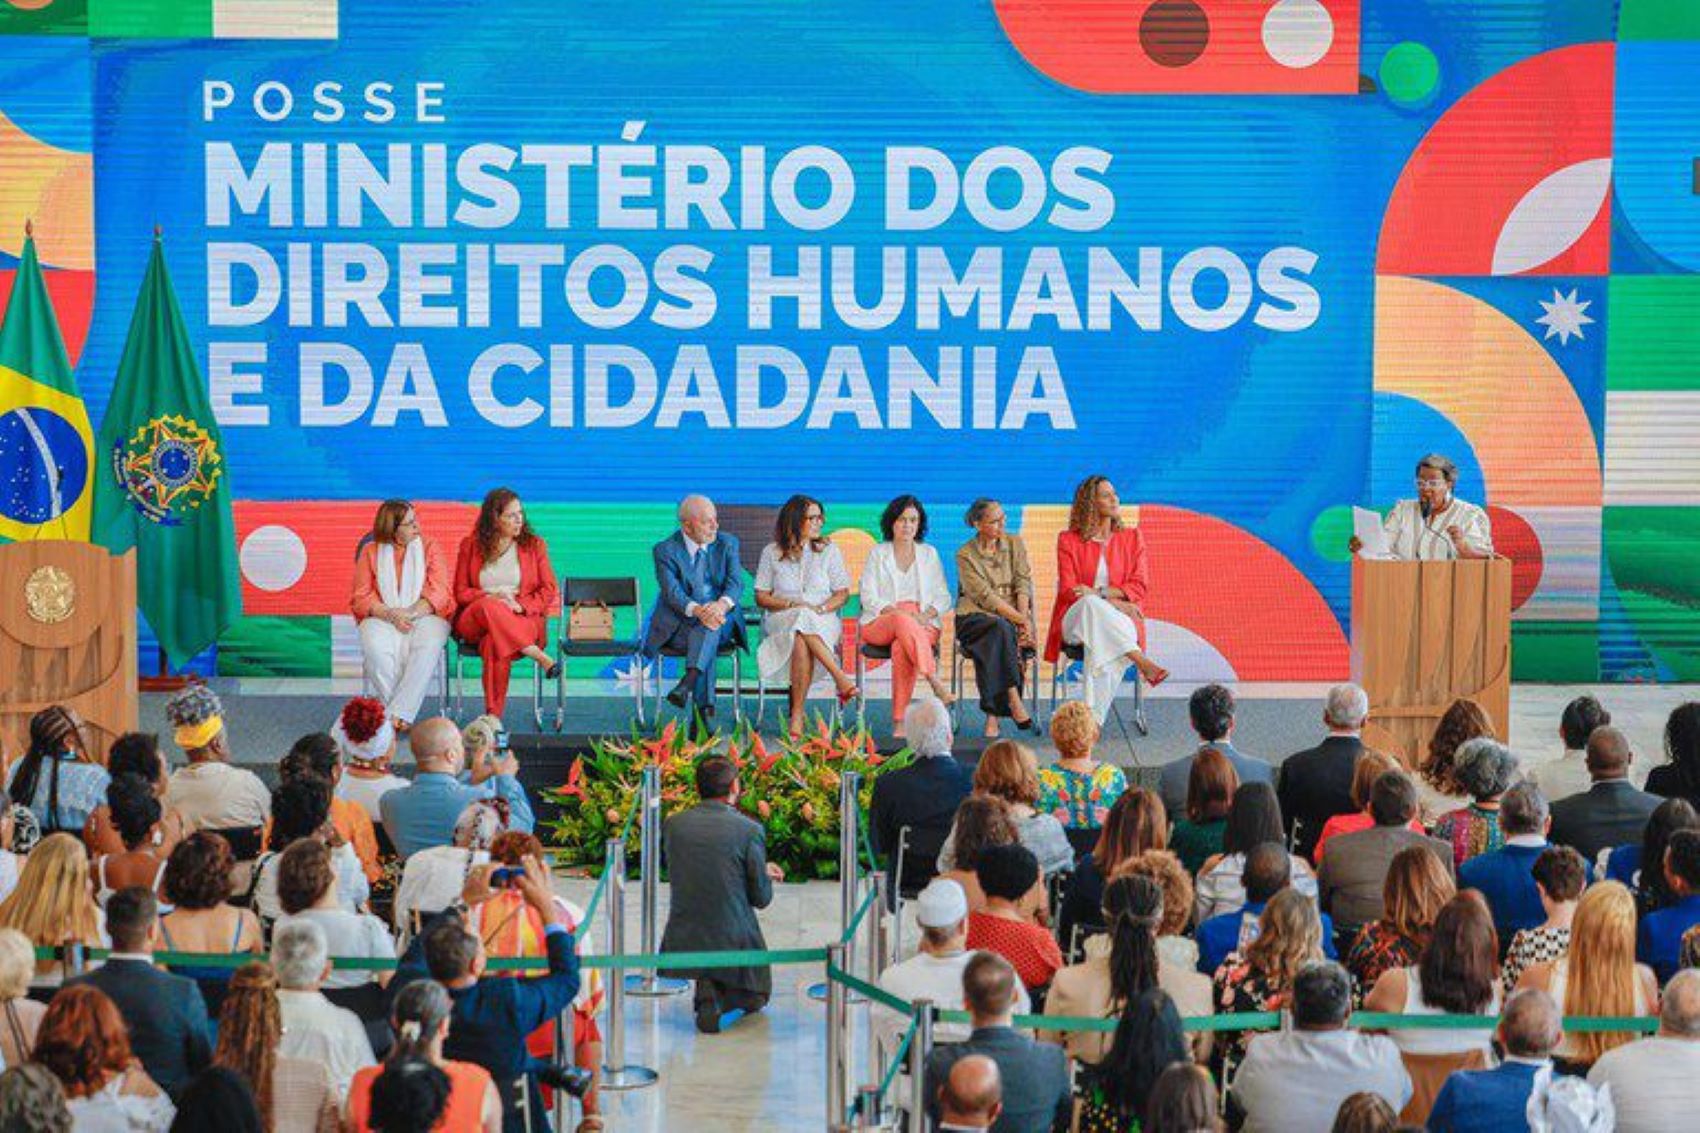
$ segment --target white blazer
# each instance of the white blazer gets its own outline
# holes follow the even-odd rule
[[[860,575],[861,624],[867,624],[877,619],[880,611],[896,601],[897,577],[894,549],[890,543],[881,542],[870,549]],[[931,544],[919,542],[915,544],[916,556],[914,569],[919,571],[920,606],[924,609],[930,607],[941,615],[955,605],[944,572],[939,552]]]

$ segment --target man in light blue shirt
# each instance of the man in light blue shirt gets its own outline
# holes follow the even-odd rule
[[[509,829],[531,833],[535,819],[524,790],[517,778],[518,760],[509,754],[495,762],[495,773],[483,783],[475,785],[460,779],[466,760],[462,734],[451,719],[436,716],[416,724],[409,740],[418,767],[412,785],[383,794],[379,805],[385,829],[398,854],[404,859],[418,851],[451,843],[455,824],[465,807],[479,799],[497,796],[507,801],[510,810]]]

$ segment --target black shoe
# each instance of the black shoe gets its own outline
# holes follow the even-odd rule
[[[575,1098],[582,1098],[594,1086],[594,1072],[574,1066],[562,1066],[547,1064],[535,1070],[535,1076],[540,1083],[553,1089],[561,1090]]]
[[[1018,731],[1034,735],[1039,735],[1040,731],[1035,717],[1030,715],[1025,721],[1017,721],[1012,718],[1012,722]]]
[[[704,997],[697,1000],[695,1006],[695,1023],[697,1031],[704,1034],[719,1034],[721,1013],[718,996],[710,990]]]
[[[544,671],[542,675],[545,680],[554,680],[558,678],[562,671],[563,662],[558,659]]]
[[[666,694],[665,698],[669,704],[676,708],[682,708],[688,703],[690,696],[690,688],[688,682],[681,682]]]

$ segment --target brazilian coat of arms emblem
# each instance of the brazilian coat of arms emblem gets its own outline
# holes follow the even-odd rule
[[[212,495],[222,471],[222,458],[214,439],[192,419],[180,416],[164,416],[151,419],[128,439],[115,442],[111,455],[113,473],[134,506],[147,520],[167,526],[180,526],[189,511],[197,508]]]

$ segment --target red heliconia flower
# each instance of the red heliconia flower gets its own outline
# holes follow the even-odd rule
[[[877,746],[874,741],[871,734],[865,736],[864,740],[864,744],[866,752],[869,756],[878,756],[878,751]]]
[[[677,733],[677,722],[674,720],[669,720],[659,738],[660,742],[670,746],[673,742]]]
[[[869,755],[866,763],[871,767],[877,767],[881,765],[885,762],[885,758],[876,752]]]
[[[753,750],[757,759],[757,767],[759,772],[766,774],[781,757],[781,752],[770,752],[759,735],[754,737]]]
[[[583,759],[575,760],[566,782],[558,791],[561,796],[568,797],[584,798],[582,783],[583,775]]]

